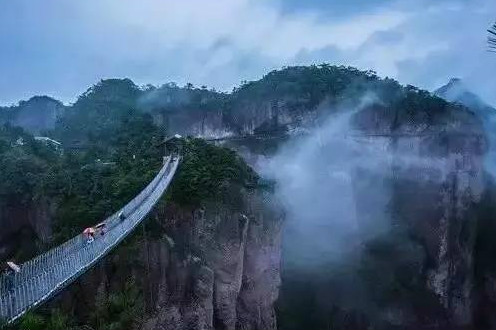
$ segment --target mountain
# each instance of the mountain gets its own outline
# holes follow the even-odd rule
[[[47,305],[28,315],[18,324],[21,329],[44,328],[69,329],[78,325],[90,325],[96,329],[131,329],[141,324],[143,329],[188,329],[233,328],[237,324],[248,329],[276,329],[274,302],[278,295],[281,214],[258,182],[258,175],[233,151],[211,145],[197,139],[184,139],[181,172],[176,175],[170,189],[143,229],[138,231],[108,258],[81,278],[78,282]],[[0,225],[0,260],[24,261],[48,248],[80,233],[85,228],[109,215],[137,194],[161,166],[163,151],[159,144],[163,139],[163,129],[153,123],[153,117],[143,108],[137,108],[138,101],[146,92],[127,79],[109,79],[92,86],[75,103],[67,108],[47,135],[61,140],[65,145],[77,138],[85,148],[77,150],[65,149],[63,154],[57,153],[37,141],[12,120],[0,126]],[[62,326],[47,311],[56,310],[68,323]],[[113,166],[87,166],[101,160],[112,162]],[[185,89],[187,94],[204,93]]]
[[[496,109],[492,107],[486,103],[477,95],[469,90],[462,80],[458,78],[452,78],[447,84],[435,90],[434,94],[450,102],[454,102],[462,104],[484,116],[496,114]]]
[[[20,101],[18,105],[9,107],[0,107],[0,123],[8,123],[14,126],[18,126],[33,134],[38,135],[47,130],[53,129],[58,118],[63,114],[65,107],[61,102],[47,96],[35,96],[26,101]]]
[[[495,327],[496,296],[490,289],[496,280],[495,222],[496,188],[485,176],[483,160],[487,150],[484,127],[474,112],[462,104],[449,102],[426,91],[350,67],[323,65],[289,67],[268,73],[258,80],[244,83],[230,93],[173,84],[140,87],[128,79],[105,79],[90,87],[73,105],[66,107],[47,135],[67,145],[77,141],[83,148],[61,155],[49,153],[25,136],[31,145],[16,145],[20,131],[6,126],[5,142],[0,145],[2,168],[10,170],[1,176],[0,199],[2,229],[2,242],[14,242],[19,231],[9,219],[21,219],[19,225],[30,229],[23,242],[35,236],[46,245],[79,233],[83,228],[106,215],[133,196],[161,164],[161,150],[156,147],[165,134],[177,133],[204,138],[254,135],[270,138],[257,140],[257,146],[243,142],[226,144],[239,153],[192,138],[185,138],[184,160],[168,195],[139,232],[40,312],[48,321],[58,315],[50,310],[57,307],[76,325],[102,329],[346,329],[446,329]],[[349,144],[339,144],[331,133],[321,145],[310,144],[290,151],[289,164],[301,158],[321,165],[298,174],[310,183],[296,186],[295,195],[279,193],[284,181],[264,182],[238,155],[274,156],[285,140],[297,144],[302,136],[325,126],[329,118],[337,114],[350,114],[350,129],[362,138],[352,151]],[[314,268],[296,269],[290,251],[301,250],[306,259],[327,259],[328,253],[310,249],[317,240],[331,244],[336,236],[328,222],[353,212],[353,226],[365,232],[379,215],[393,224],[372,239],[349,239],[349,246],[361,248],[360,257],[346,258],[345,268],[327,264]],[[324,200],[323,226],[316,226],[311,237],[285,231],[287,241],[281,244],[281,227],[296,221],[309,227],[318,211],[312,200]],[[388,186],[387,215],[373,210],[381,197],[372,193],[377,186]],[[281,212],[278,198],[284,198],[282,205],[305,204],[300,217],[290,218],[291,212]],[[336,215],[333,206],[349,193],[352,210]],[[387,163],[379,170],[364,157],[377,145],[376,157]],[[100,159],[116,164],[96,171],[85,165]],[[327,164],[335,159],[347,164],[346,171],[337,172]],[[336,178],[346,188],[332,196]],[[1,247],[9,257],[16,256],[16,247]],[[43,231],[31,228],[40,215]],[[472,95],[462,97],[483,108]],[[451,96],[451,87],[439,91]],[[281,245],[285,259],[281,266]],[[277,171],[286,171],[284,164]]]
[[[460,78],[452,78],[448,83],[435,91],[434,94],[450,102],[454,102],[465,106],[475,113],[482,121],[490,146],[492,146],[496,145],[496,109],[485,102],[468,88]],[[490,172],[495,173],[496,169],[496,148],[490,147],[485,160],[486,167]]]

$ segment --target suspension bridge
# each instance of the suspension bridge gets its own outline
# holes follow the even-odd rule
[[[20,271],[9,274],[5,273],[0,274],[0,321],[10,323],[16,321],[28,311],[44,303],[66,287],[88,270],[106,255],[124,239],[139,225],[152,209],[168,187],[178,167],[181,157],[164,157],[164,165],[156,176],[137,196],[121,209],[103,221],[106,226],[106,234],[95,239],[92,243],[88,243],[86,237],[79,235],[52,249],[20,265]],[[379,134],[352,134],[340,135],[340,137],[362,138],[366,137],[411,138],[442,136],[444,132],[417,132],[413,133],[393,134],[389,133]],[[262,134],[256,135],[238,136],[206,139],[207,141],[218,142],[230,140],[259,139],[275,138]],[[457,135],[473,136],[473,133],[465,134],[457,132]],[[126,215],[124,220],[118,216],[121,212]]]
[[[0,320],[7,323],[13,323],[28,311],[44,303],[79,277],[107,254],[134,230],[144,219],[167,189],[176,171],[181,157],[164,157],[164,165],[154,179],[129,203],[105,220],[106,230],[105,234],[96,238],[93,242],[88,243],[86,237],[79,235],[52,249],[20,265],[20,271],[11,274],[5,273],[0,275]],[[118,216],[121,212],[126,215],[124,219]]]
[[[432,130],[396,132],[391,132],[387,131],[381,132],[369,132],[351,131],[344,133],[331,135],[325,134],[328,137],[340,139],[359,139],[376,138],[407,139],[430,138],[442,138],[443,136],[472,137],[481,135],[474,132],[468,132],[458,131],[454,130]],[[287,140],[291,138],[302,138],[311,136],[310,132],[301,132],[294,134],[277,134],[273,135],[269,134],[257,134],[233,135],[218,137],[208,137],[202,138],[206,141],[214,143],[220,143],[232,141],[259,140]],[[320,133],[316,133],[315,136],[324,135]]]

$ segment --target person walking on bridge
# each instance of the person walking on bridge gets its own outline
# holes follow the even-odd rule
[[[118,214],[118,217],[121,222],[125,220],[126,217],[122,211]]]
[[[95,227],[95,229],[99,231],[101,236],[104,236],[106,231],[106,229],[107,227],[105,222],[104,222],[97,224]]]
[[[15,273],[21,272],[20,271],[20,267],[13,262],[11,261],[7,261],[4,268],[5,272],[4,284],[3,285],[5,289],[5,290],[9,292],[13,290]]]
[[[84,234],[87,238],[87,243],[92,243],[94,241],[95,231],[96,231],[95,228],[91,227],[87,227],[83,232],[83,236]]]

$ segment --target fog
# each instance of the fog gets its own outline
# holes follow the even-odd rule
[[[360,105],[351,109],[329,109],[330,116],[307,136],[293,139],[281,148],[277,154],[258,167],[263,176],[276,180],[276,194],[282,202],[286,212],[286,220],[284,236],[284,264],[286,269],[296,268],[303,271],[322,270],[323,266],[337,266],[342,267],[344,263],[352,264],[359,257],[365,243],[391,230],[392,216],[391,206],[392,186],[395,178],[400,175],[416,182],[441,182],[449,172],[448,160],[442,157],[424,156],[414,147],[415,143],[391,149],[391,139],[386,137],[369,137],[353,128],[353,118],[366,106],[373,102],[381,102],[371,95],[363,97]]]
[[[287,215],[284,252],[287,266],[307,268],[322,266],[322,263],[336,262],[356,251],[364,239],[385,230],[388,220],[386,209],[387,205],[388,187],[379,181],[369,187],[369,194],[371,198],[367,203],[374,221],[366,224],[359,222],[356,212],[357,200],[353,187],[357,170],[365,166],[372,174],[384,176],[390,162],[390,158],[382,143],[364,143],[351,135],[350,120],[359,109],[345,111],[332,116],[308,136],[285,145],[277,155],[268,161],[268,165],[262,168],[264,175],[277,181],[276,193],[283,202]]]

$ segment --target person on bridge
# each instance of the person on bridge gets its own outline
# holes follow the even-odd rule
[[[121,211],[118,215],[119,220],[122,222],[126,218],[123,212]]]
[[[4,283],[5,290],[9,292],[13,290],[14,282],[14,274],[20,272],[20,267],[13,262],[8,260],[5,264],[5,285]]]
[[[83,233],[87,238],[87,243],[92,243],[94,241],[95,231],[96,231],[95,228],[91,227],[87,227],[83,232]]]
[[[105,235],[106,229],[106,224],[107,223],[103,222],[98,224],[95,226],[96,229],[100,231],[100,235],[102,236]]]

